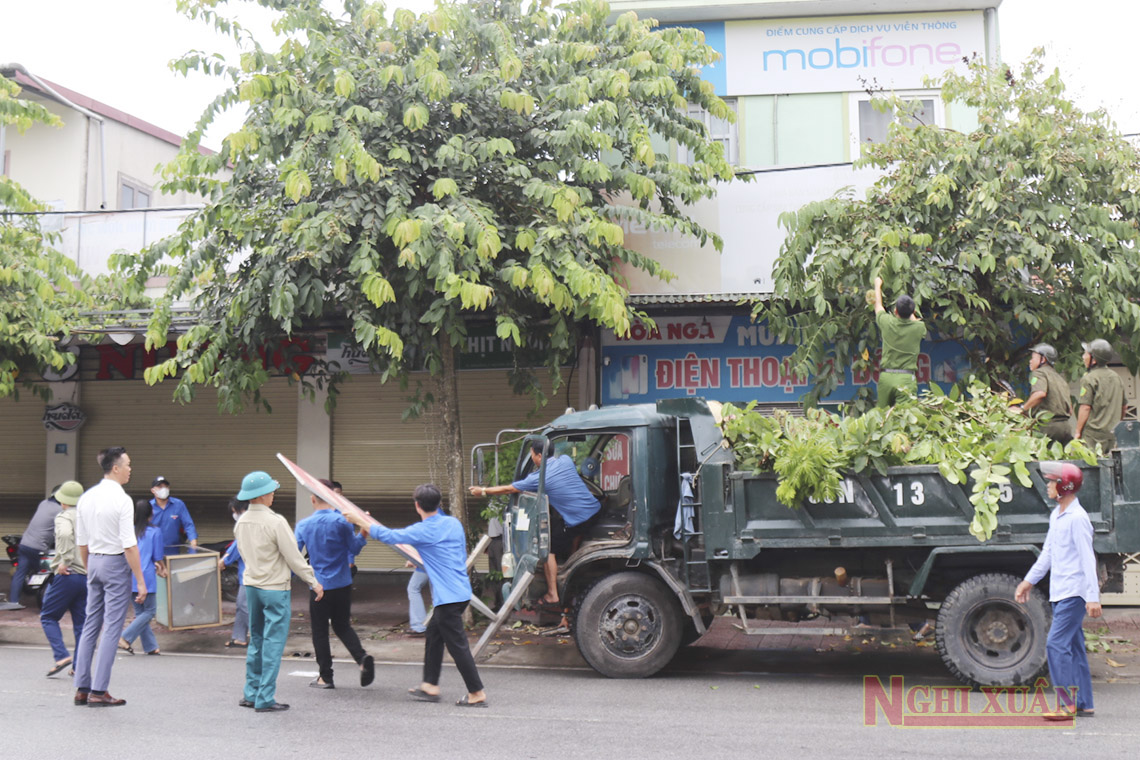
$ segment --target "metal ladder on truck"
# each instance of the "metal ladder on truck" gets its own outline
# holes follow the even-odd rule
[[[686,506],[691,508],[692,516],[691,530],[682,514],[681,525],[682,559],[681,578],[690,593],[711,593],[711,572],[704,543],[703,528],[700,519],[702,505],[699,485],[700,459],[689,419],[685,417],[675,417],[677,441],[676,452],[676,462],[678,477],[679,511]],[[685,474],[691,474],[693,499],[691,504],[683,506],[680,502],[683,498]],[[683,466],[692,462],[691,473],[687,473]]]

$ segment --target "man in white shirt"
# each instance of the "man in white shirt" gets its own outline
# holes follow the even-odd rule
[[[140,605],[145,601],[148,591],[142,571],[133,522],[134,504],[123,488],[131,476],[130,458],[123,447],[111,447],[100,452],[98,459],[104,474],[103,480],[83,494],[76,507],[76,542],[87,571],[88,590],[86,620],[75,658],[75,704],[96,707],[125,705],[125,700],[113,698],[107,691],[119,640],[131,598],[131,578],[133,573],[139,590],[135,599]]]
[[[1041,476],[1048,481],[1047,495],[1059,503],[1050,516],[1046,540],[1038,559],[1015,591],[1016,602],[1026,603],[1032,588],[1048,574],[1050,578],[1050,599],[1053,609],[1053,617],[1046,644],[1051,682],[1058,693],[1056,710],[1042,715],[1047,720],[1070,721],[1075,717],[1093,717],[1094,711],[1091,676],[1086,653],[1082,624],[1085,615],[1096,619],[1102,615],[1093,539],[1094,530],[1076,495],[1083,482],[1083,472],[1076,466],[1067,462],[1041,462]]]

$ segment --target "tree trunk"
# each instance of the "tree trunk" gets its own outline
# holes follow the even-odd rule
[[[469,523],[466,511],[464,479],[464,470],[457,377],[457,354],[446,335],[440,334],[438,345],[442,361],[442,371],[432,378],[434,403],[438,405],[442,427],[447,483],[441,485],[447,498],[450,512],[469,530]]]

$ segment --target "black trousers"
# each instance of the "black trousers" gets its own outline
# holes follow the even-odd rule
[[[468,693],[478,692],[484,688],[470,650],[461,616],[468,605],[466,601],[435,606],[426,630],[425,650],[423,672],[423,681],[429,684],[438,685],[441,672],[444,646],[450,654],[465,683]]]
[[[326,683],[333,683],[333,671],[329,635],[329,625],[357,663],[360,663],[366,654],[356,633],[350,624],[351,604],[351,585],[333,589],[325,589],[321,600],[316,602],[314,593],[310,592],[310,615],[314,652],[322,680]]]

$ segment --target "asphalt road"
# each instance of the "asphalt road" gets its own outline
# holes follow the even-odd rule
[[[278,699],[293,705],[287,714],[260,714],[238,707],[244,667],[239,657],[203,655],[121,656],[114,667],[111,693],[128,700],[126,707],[97,709],[73,707],[70,679],[43,677],[51,655],[40,647],[0,646],[0,722],[4,727],[3,754],[8,757],[157,758],[479,757],[526,758],[677,757],[764,758],[948,758],[1135,757],[1140,741],[1140,683],[1109,683],[1097,685],[1098,717],[1059,729],[911,729],[888,726],[880,710],[877,727],[864,726],[863,684],[857,668],[830,669],[827,658],[808,658],[766,670],[726,672],[715,659],[698,668],[693,662],[646,681],[614,681],[584,669],[483,667],[491,708],[475,710],[451,704],[464,692],[455,668],[445,665],[442,685],[449,700],[437,705],[407,702],[404,690],[420,681],[417,665],[378,663],[376,683],[364,690],[354,683],[351,663],[337,664],[338,689],[326,692],[306,687],[316,671],[312,661],[285,661],[279,678]],[[907,675],[907,682],[951,686],[953,682],[932,672]],[[977,693],[970,695],[971,710],[979,713],[986,701]]]

